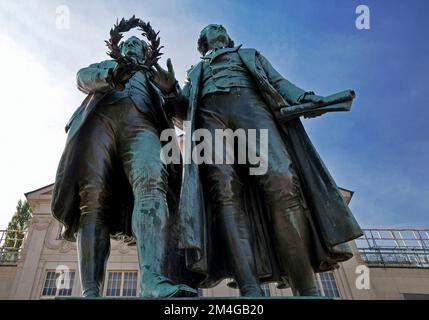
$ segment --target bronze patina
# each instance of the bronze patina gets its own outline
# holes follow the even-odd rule
[[[353,255],[347,242],[362,235],[362,231],[342,197],[338,188],[304,129],[299,116],[310,118],[329,112],[350,110],[355,93],[351,90],[327,97],[320,96],[298,87],[283,77],[258,50],[237,46],[222,25],[210,24],[201,31],[197,45],[202,57],[188,72],[187,82],[182,89],[177,85],[171,60],[167,60],[168,71],[156,65],[158,73],[157,79],[168,98],[168,102],[176,111],[175,116],[185,121],[190,121],[190,132],[186,132],[187,137],[195,130],[203,128],[214,134],[218,129],[268,129],[268,165],[266,174],[250,176],[247,169],[252,164],[220,164],[210,163],[198,164],[188,161],[196,142],[186,139],[184,156],[185,163],[179,212],[180,246],[189,252],[187,263],[189,268],[206,276],[199,286],[212,287],[225,278],[235,278],[233,285],[238,286],[242,296],[262,296],[260,284],[266,282],[277,282],[281,288],[291,286],[295,296],[314,296],[318,294],[313,272],[324,272],[338,267],[338,263],[349,259]]]
[[[68,139],[57,172],[52,205],[53,215],[65,226],[64,239],[77,242],[83,295],[87,297],[99,297],[112,238],[137,244],[141,278],[142,297],[176,297],[196,295],[195,287],[206,288],[213,287],[225,278],[234,278],[230,285],[238,287],[242,296],[256,297],[262,295],[261,283],[276,282],[280,288],[291,286],[295,295],[304,296],[318,295],[313,273],[331,270],[353,256],[347,242],[362,235],[362,231],[306,132],[299,117],[313,118],[329,112],[350,111],[355,94],[352,89],[324,97],[298,87],[282,76],[258,50],[236,45],[222,25],[210,24],[202,30],[196,44],[202,58],[188,72],[187,82],[183,88],[178,85],[170,58],[165,71],[157,62],[161,54],[158,34],[147,24],[134,17],[116,23],[107,42],[112,59],[96,63],[80,70],[77,75],[78,88],[88,95],[67,124]],[[209,162],[200,164],[192,161],[192,152],[196,144],[191,135],[202,128],[214,136],[218,130],[268,130],[266,170],[263,174],[248,174],[255,164],[248,159],[243,163]],[[167,164],[160,159],[165,142],[160,138],[162,132],[182,125],[186,122],[184,161]],[[122,33],[139,27],[150,44],[134,36],[121,43]],[[256,147],[264,142],[256,136]]]
[[[159,56],[159,38],[149,25],[132,16],[128,21],[123,19],[112,28],[109,44],[110,55],[116,59],[99,62],[82,69],[77,74],[77,87],[88,96],[73,115],[66,128],[68,135],[66,145],[57,172],[52,203],[52,213],[64,226],[64,239],[77,242],[80,273],[83,297],[99,297],[110,249],[110,237],[137,245],[141,279],[141,296],[146,298],[196,296],[196,291],[183,282],[192,282],[192,274],[186,271],[184,259],[177,250],[178,233],[174,231],[180,186],[180,164],[164,165],[160,159],[161,142],[158,136],[163,129],[174,128],[170,117],[163,109],[164,102],[161,92],[154,83],[151,68]],[[123,32],[139,26],[149,38],[150,45],[136,37],[131,37],[117,46]]]

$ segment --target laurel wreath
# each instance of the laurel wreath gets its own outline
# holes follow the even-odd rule
[[[130,19],[127,20],[123,17],[118,23],[118,19],[110,31],[110,39],[105,41],[110,51],[106,53],[118,62],[118,64],[124,64],[129,66],[138,70],[143,69],[151,69],[152,66],[155,65],[163,53],[159,52],[163,48],[160,44],[159,32],[155,32],[150,23],[146,23],[133,15]],[[119,43],[123,37],[123,33],[129,31],[134,28],[138,28],[142,31],[142,35],[150,42],[145,57],[144,64],[140,64],[122,55],[119,47]]]

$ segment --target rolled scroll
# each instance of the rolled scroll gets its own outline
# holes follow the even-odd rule
[[[356,96],[354,90],[347,90],[329,96],[325,96],[322,102],[318,104],[310,102],[292,106],[285,107],[280,110],[280,115],[278,115],[278,120],[281,122],[285,122],[291,119],[313,113],[323,114],[329,112],[350,111],[352,104],[353,100]]]

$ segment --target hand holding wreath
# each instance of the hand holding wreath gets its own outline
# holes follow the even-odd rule
[[[124,89],[125,85],[134,75],[138,70],[133,66],[132,65],[122,64],[118,64],[114,69],[110,70],[109,77],[108,81],[118,90],[122,91]]]

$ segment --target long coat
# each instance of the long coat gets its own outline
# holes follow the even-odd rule
[[[352,255],[348,242],[362,235],[362,231],[344,200],[335,182],[316,151],[299,119],[295,119],[284,125],[277,123],[277,127],[284,136],[299,176],[305,204],[310,216],[309,221],[313,246],[312,254],[314,270],[319,273],[338,267],[338,262],[350,259]],[[224,278],[232,277],[232,270],[224,259],[225,254],[220,245],[219,233],[216,229],[216,220],[213,214],[208,195],[204,190],[198,165],[192,162],[191,155],[196,143],[188,136],[185,140],[184,155],[184,170],[179,213],[180,247],[186,250],[187,267],[204,275],[204,280],[200,283],[200,287],[212,287]],[[249,183],[244,183],[244,208],[250,218],[250,227],[253,232],[257,272],[262,281],[276,281],[283,287],[287,286],[287,270],[278,262],[270,234],[267,219],[267,209],[264,204],[262,194],[249,179]],[[238,52],[241,59],[258,86],[263,98],[274,114],[281,108],[296,104],[306,92],[282,77],[260,53],[254,49],[240,48]],[[176,101],[180,112],[187,110],[186,120],[190,127],[184,131],[189,135],[197,128],[196,117],[202,73],[202,61],[188,70],[188,82],[182,90],[182,96]]]
[[[83,165],[86,161],[79,156],[79,131],[86,123],[91,121],[91,115],[99,108],[101,100],[113,89],[106,80],[109,70],[114,68],[118,64],[113,60],[107,60],[92,65],[79,71],[77,77],[77,84],[80,90],[88,94],[86,98],[81,105],[74,113],[66,126],[67,138],[66,144],[57,170],[51,205],[53,216],[64,225],[63,236],[70,241],[75,241],[80,216],[79,201],[79,178],[76,174],[78,166]],[[122,166],[119,163],[114,171],[113,196],[110,203],[111,216],[110,231],[112,238],[121,239],[134,243],[131,227],[131,218],[134,200],[131,188],[122,170]],[[170,164],[168,168],[169,183],[167,200],[172,214],[177,211],[181,180],[181,164]],[[163,108],[164,100],[159,88],[149,79],[149,90],[156,109],[158,122],[160,123],[160,130],[174,128],[170,118]]]

